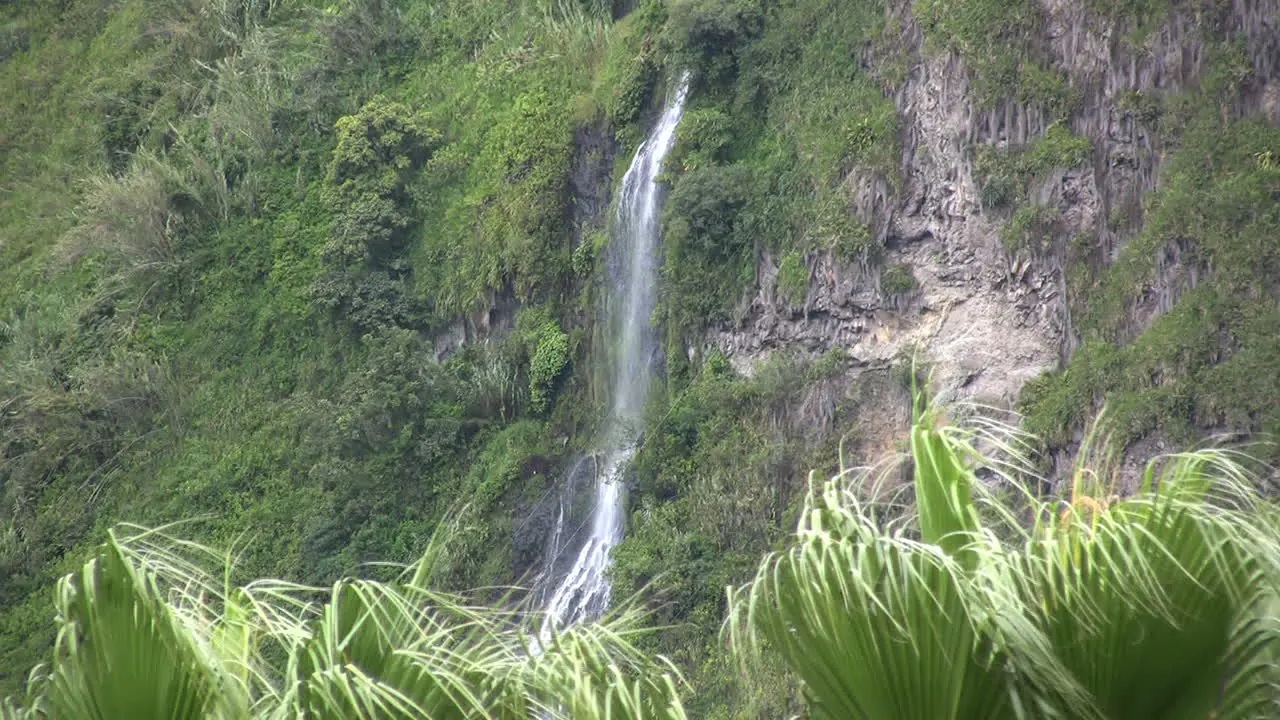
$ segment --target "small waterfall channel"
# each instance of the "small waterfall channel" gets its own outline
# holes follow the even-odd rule
[[[655,302],[660,248],[659,210],[663,199],[656,181],[664,159],[675,143],[675,130],[682,116],[689,85],[688,74],[681,75],[657,123],[636,153],[622,181],[609,248],[611,294],[608,301],[609,331],[614,357],[611,381],[612,412],[598,441],[601,452],[578,463],[572,474],[587,472],[593,476],[595,497],[588,525],[580,529],[589,532],[570,568],[553,590],[545,605],[546,615],[541,635],[545,638],[552,628],[563,628],[582,621],[598,618],[608,606],[611,591],[606,573],[612,549],[623,537],[624,475],[637,448],[638,435],[659,343],[650,321]],[[562,499],[549,549],[552,559],[567,550],[581,531],[566,533],[566,502]]]

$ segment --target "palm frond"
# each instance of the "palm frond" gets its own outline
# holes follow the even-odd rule
[[[887,523],[878,496],[857,491],[872,472],[838,476],[810,494],[791,550],[767,556],[749,587],[730,591],[731,616],[726,627],[734,647],[751,655],[769,647],[802,679],[814,717],[884,718],[1033,717],[1188,719],[1194,717],[1262,718],[1276,716],[1280,630],[1280,539],[1275,508],[1262,500],[1240,454],[1215,448],[1159,458],[1147,466],[1136,494],[1121,498],[1118,459],[1101,423],[1094,424],[1073,470],[1067,499],[1056,506],[1023,489],[1011,504],[976,479],[975,468],[987,467],[1014,489],[1029,479],[1031,438],[1009,426],[975,413],[966,427],[937,425],[937,411],[917,402],[911,437],[916,515]]]
[[[957,553],[877,527],[847,493],[840,492],[838,478],[809,496],[795,548],[768,556],[748,588],[730,591],[731,618],[727,621],[733,646],[756,653],[766,646],[779,653],[804,684],[814,718],[1017,718],[1040,704],[1033,682],[1021,679],[1037,677],[1036,666],[1020,654],[1022,647],[1045,649],[1046,641],[1025,640],[1022,646],[1006,643],[1007,636],[1037,633],[1001,607],[1010,597],[990,580],[1002,577],[998,554],[990,553],[981,535],[971,534]],[[985,571],[975,574],[956,557],[980,557]]]
[[[1023,591],[1026,605],[1053,640],[1054,650],[1111,718],[1233,717],[1273,717],[1276,674],[1259,661],[1275,652],[1280,635],[1259,610],[1276,591],[1277,537],[1247,510],[1255,501],[1243,469],[1218,451],[1202,451],[1153,460],[1144,474],[1143,492],[1123,500],[1092,497],[1076,486],[1077,498],[1056,518],[1040,525],[1021,554]]]
[[[49,703],[53,716],[84,718],[239,718],[248,715],[249,699],[245,688],[224,667],[212,650],[165,601],[155,570],[134,564],[113,532],[109,540],[81,571],[61,580],[57,595],[59,630],[48,688]]]

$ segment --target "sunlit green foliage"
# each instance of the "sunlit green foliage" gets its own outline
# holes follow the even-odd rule
[[[685,113],[677,130],[677,141],[668,157],[668,162],[671,167],[687,172],[723,162],[728,157],[732,140],[732,119],[717,107],[694,108]]]
[[[413,224],[413,210],[407,189],[415,172],[421,168],[440,141],[437,133],[427,126],[427,120],[401,104],[377,96],[363,106],[357,114],[341,118],[336,125],[336,144],[328,167],[322,198],[334,215],[330,238],[321,255],[331,270],[317,280],[311,292],[320,306],[366,330],[380,327],[417,325],[422,323],[400,280],[412,271],[402,254]]]
[[[809,493],[792,547],[766,557],[752,583],[730,593],[729,636],[737,649],[779,655],[801,680],[811,715],[823,718],[1019,718],[1033,708],[1035,717],[1109,718],[1270,717],[1277,709],[1275,657],[1280,648],[1280,629],[1272,614],[1280,587],[1276,573],[1280,537],[1246,469],[1231,452],[1209,451],[1158,458],[1147,466],[1135,496],[1115,498],[1116,467],[1087,443],[1061,501],[998,496],[974,474],[980,469],[1000,479],[1024,482],[1026,437],[986,422],[967,429],[941,426],[932,412],[917,415],[911,437],[912,485],[894,488],[892,465],[843,472]]]
[[[355,717],[524,718],[538,713],[579,718],[684,718],[675,675],[664,660],[643,658],[629,643],[637,616],[629,607],[598,624],[577,627],[541,640],[529,636],[535,620],[520,609],[493,610],[432,588],[439,550],[435,547],[391,582],[344,578],[329,588],[314,588],[268,579],[235,586],[232,565],[209,549],[153,531],[129,528],[109,539],[82,568],[60,581],[57,603],[58,644],[50,666],[32,677],[26,709],[7,701],[0,713],[7,718],[50,716],[107,720],[113,718],[351,718]]]
[[[537,344],[530,359],[530,405],[533,412],[543,412],[547,407],[554,389],[554,384],[569,362],[569,339],[566,333],[553,323],[549,323],[542,328],[538,334]]]

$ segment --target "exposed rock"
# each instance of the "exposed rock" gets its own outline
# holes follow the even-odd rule
[[[905,185],[895,206],[888,208],[882,230],[890,262],[910,265],[920,289],[905,304],[883,296],[875,277],[857,268],[843,267],[828,254],[819,255],[812,267],[809,293],[802,310],[781,309],[772,300],[772,257],[761,257],[761,286],[739,326],[714,329],[709,338],[742,371],[749,373],[754,365],[778,348],[801,349],[814,354],[839,346],[861,364],[886,365],[918,349],[923,360],[935,363],[937,388],[955,397],[1008,406],[1023,382],[1057,363],[1062,327],[1054,272],[1008,260],[998,238],[997,223],[982,214],[967,154],[970,118],[965,69],[956,56],[942,55],[922,60],[899,97],[907,149],[904,167]],[[854,189],[868,186],[856,173],[849,182]]]
[[[759,290],[741,308],[739,322],[712,329],[706,338],[746,374],[778,348],[815,354],[837,347],[847,350],[859,365],[886,363],[913,351],[935,364],[936,387],[949,397],[1009,406],[1026,380],[1065,361],[1077,345],[1066,300],[1062,263],[1068,238],[1090,236],[1103,259],[1110,260],[1141,222],[1141,199],[1155,187],[1164,151],[1149,118],[1131,107],[1135,90],[1152,97],[1196,86],[1208,66],[1207,34],[1239,36],[1254,72],[1234,113],[1259,111],[1280,122],[1280,0],[1236,0],[1206,16],[1179,9],[1137,44],[1130,30],[1071,0],[1044,0],[1046,45],[1042,49],[1080,94],[1081,103],[1068,125],[1094,142],[1093,166],[1055,173],[1033,188],[1030,200],[1058,211],[1052,248],[1038,256],[1009,255],[998,238],[1002,218],[983,210],[969,157],[975,142],[1004,147],[1023,144],[1043,134],[1052,118],[1040,108],[1010,101],[980,110],[969,93],[969,74],[961,58],[953,54],[923,56],[921,35],[905,2],[890,11],[903,25],[903,42],[921,58],[896,93],[903,149],[900,187],[895,192],[882,176],[856,170],[847,178],[851,211],[869,226],[889,251],[883,262],[909,264],[920,289],[910,298],[886,298],[878,289],[877,272],[842,266],[826,253],[810,258],[810,287],[803,308],[790,308],[774,299],[775,259],[762,252],[758,266]],[[1159,276],[1146,294],[1133,300],[1121,338],[1138,334],[1197,282],[1196,269],[1184,263],[1175,246],[1161,259]]]

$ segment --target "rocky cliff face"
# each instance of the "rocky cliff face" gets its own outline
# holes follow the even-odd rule
[[[1036,252],[1008,250],[999,235],[1008,215],[984,207],[974,163],[975,147],[1011,148],[1024,145],[1045,134],[1052,117],[1037,105],[1010,101],[983,108],[972,91],[973,76],[964,59],[953,52],[929,52],[909,3],[901,3],[890,13],[901,30],[895,44],[911,57],[911,69],[894,94],[900,120],[902,152],[899,180],[857,169],[847,176],[850,207],[881,239],[888,255],[883,261],[910,270],[916,289],[885,288],[880,273],[840,265],[827,252],[809,257],[810,287],[802,307],[790,306],[775,290],[777,260],[763,252],[757,262],[758,291],[740,307],[740,321],[713,329],[706,339],[748,375],[761,360],[784,347],[814,354],[837,347],[848,351],[856,374],[916,351],[935,367],[934,381],[945,396],[1008,407],[1027,380],[1068,360],[1079,343],[1065,291],[1069,256],[1084,243],[1099,257],[1113,258],[1140,223],[1142,199],[1157,185],[1165,152],[1161,138],[1134,99],[1196,87],[1207,73],[1206,33],[1238,38],[1252,71],[1238,106],[1223,109],[1224,114],[1260,113],[1280,124],[1280,1],[1240,0],[1219,5],[1214,14],[1175,11],[1140,40],[1122,21],[1100,17],[1081,2],[1046,0],[1040,49],[1067,78],[1079,102],[1064,124],[1093,143],[1091,163],[1075,170],[1058,170],[1036,180],[1027,200],[1056,211],[1049,241]],[[1123,325],[1130,336],[1142,331],[1196,281],[1196,268],[1182,264],[1175,248],[1167,251],[1157,280],[1131,304]]]

